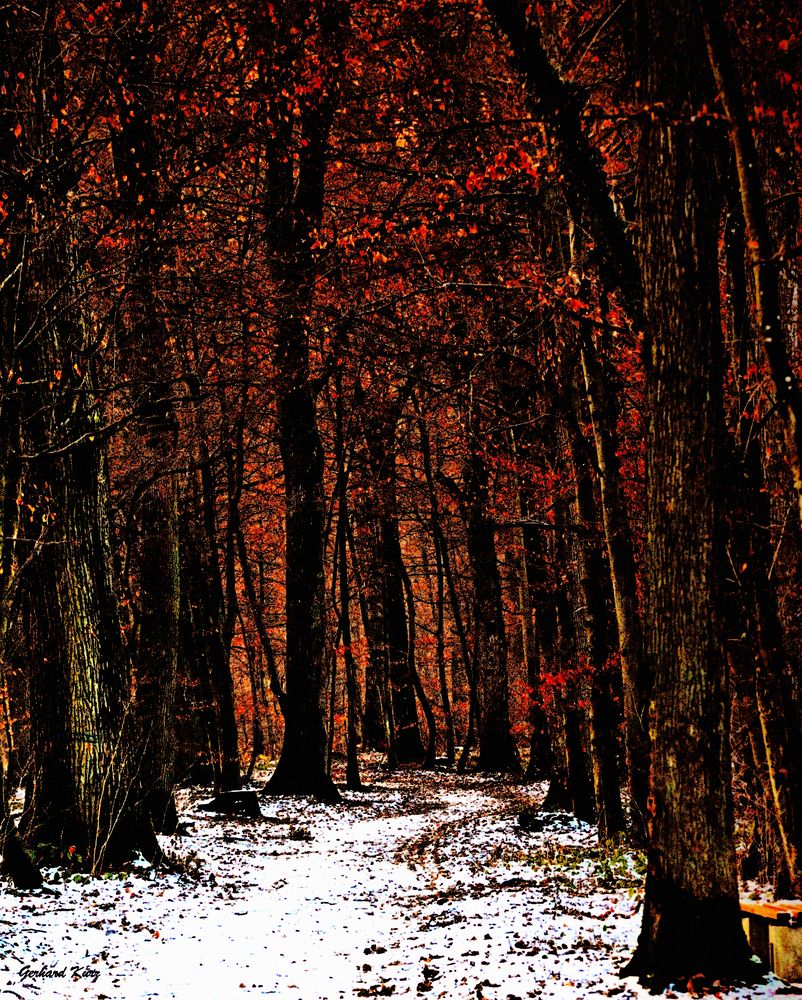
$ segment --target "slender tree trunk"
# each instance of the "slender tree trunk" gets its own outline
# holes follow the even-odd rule
[[[472,734],[477,702],[476,681],[472,655],[470,650],[452,567],[447,539],[443,530],[432,465],[429,431],[425,421],[421,415],[418,424],[424,472],[428,490],[431,513],[431,529],[436,548],[439,553],[443,576],[448,592],[454,628],[457,634],[462,662],[468,684],[470,701],[468,732]],[[466,736],[466,747],[472,741]],[[468,757],[463,753],[466,763]]]
[[[185,514],[181,519],[180,533],[181,587],[179,669],[184,681],[181,692],[186,699],[178,741],[176,763],[177,778],[182,782],[213,784],[220,788],[221,755],[217,702],[213,688],[211,658],[217,648],[209,633],[215,626],[215,605],[210,603],[209,589],[205,585],[208,570],[200,552],[202,544],[194,518]],[[198,510],[199,502],[194,495],[189,509]]]
[[[574,219],[581,219],[595,245],[599,271],[606,288],[618,290],[632,318],[637,322],[641,309],[638,264],[622,220],[618,217],[608,192],[601,156],[590,143],[583,130],[581,91],[563,78],[550,62],[543,45],[538,17],[527,0],[484,0],[485,5],[509,44],[516,64],[525,81],[527,98],[536,120],[545,122],[551,139],[551,152],[557,165],[561,187]]]
[[[263,680],[257,675],[262,667],[258,663],[252,643],[249,639],[241,614],[239,619],[242,632],[247,662],[252,704],[252,742],[250,759],[245,774],[245,782],[250,783],[252,779],[258,757],[265,754],[265,740],[261,717],[263,706]]]
[[[417,709],[414,679],[410,670],[409,627],[403,577],[404,569],[400,537],[398,506],[395,433],[398,416],[398,401],[388,412],[365,413],[364,426],[375,486],[378,533],[378,557],[376,561],[381,577],[382,618],[386,645],[386,659],[394,725],[395,752],[399,763],[420,763],[425,756]]]
[[[335,802],[339,797],[327,771],[326,736],[321,707],[325,681],[325,587],[323,541],[326,502],[323,491],[323,454],[317,424],[314,398],[309,384],[307,332],[303,318],[304,300],[301,278],[291,280],[279,336],[277,363],[283,383],[278,396],[279,438],[285,481],[286,511],[286,621],[287,637],[284,712],[285,729],[281,754],[275,771],[267,787],[272,794],[312,794]]]
[[[19,761],[17,755],[10,694],[10,671],[7,656],[7,636],[19,611],[17,599],[21,582],[26,568],[19,539],[21,532],[24,489],[20,457],[22,427],[19,395],[5,385],[0,390],[0,688],[2,720],[2,733],[0,737],[0,757],[4,764],[4,779],[11,788],[19,783]],[[15,346],[9,333],[15,329],[18,286],[11,284],[0,292],[0,370],[13,371]],[[0,111],[0,130],[9,123]],[[0,801],[0,809],[6,808],[4,802]]]
[[[385,645],[379,595],[377,587],[372,587],[361,570],[352,528],[350,522],[346,526],[348,546],[356,584],[362,626],[368,648],[368,661],[365,673],[365,708],[363,726],[363,743],[366,748],[388,752],[388,759],[393,741],[393,731],[388,719],[386,709],[389,699],[389,693],[385,685],[386,674]],[[361,524],[362,531],[371,527],[370,513],[363,508],[358,507],[357,519]],[[367,567],[367,577],[374,576],[371,567]],[[367,548],[373,551],[376,547],[370,544]],[[394,759],[391,766],[395,766]]]
[[[337,651],[341,641],[342,625],[338,624],[333,643],[327,652],[328,664],[328,724],[326,750],[326,772],[331,773],[332,766],[336,724],[337,688],[338,674]],[[334,578],[336,581],[337,568],[335,563],[335,574]]]
[[[389,681],[395,727],[396,754],[400,763],[419,763],[425,758],[417,710],[414,677],[410,667],[410,638],[403,576],[404,570],[395,503],[394,469],[393,480],[385,494],[385,501],[390,501],[390,509],[385,508],[380,520],[380,528],[384,593],[384,603]]]
[[[573,814],[580,820],[590,823],[596,819],[592,763],[588,751],[587,724],[586,713],[582,706],[586,696],[579,681],[575,680],[557,688],[557,697],[561,712],[564,732],[566,790]],[[577,661],[577,641],[575,617],[565,571],[556,583],[555,609],[556,645],[552,662],[556,665],[568,665]],[[569,521],[569,512],[562,501],[556,511],[556,523],[560,531],[555,552],[558,567],[568,567],[569,554],[564,534]]]
[[[529,758],[525,777],[529,781],[554,778],[558,756],[542,689],[543,669],[549,657],[553,660],[555,643],[554,627],[548,628],[543,620],[543,601],[547,599],[544,591],[548,590],[543,541],[534,528],[524,526],[521,530],[522,568],[525,585],[522,601],[530,616],[529,624],[531,651],[527,669],[527,683],[529,688],[531,733]],[[519,512],[524,519],[528,514],[528,504],[521,493],[519,499]]]
[[[477,741],[477,720],[479,712],[478,692],[474,686],[469,702],[469,712],[464,743],[457,764],[457,773],[464,773],[470,760],[472,752]],[[470,677],[475,681],[478,675],[477,660],[479,647],[475,635],[470,660]]]
[[[2,502],[0,509],[0,564],[4,572],[0,576],[0,681],[5,687],[5,669],[7,641],[11,620],[12,598],[18,584],[19,567],[15,565],[13,549],[18,517],[18,504],[8,504],[8,490],[15,500],[19,495],[18,464],[12,461],[8,444],[20,430],[17,421],[0,425],[0,495]],[[42,883],[42,875],[23,847],[14,821],[9,812],[10,778],[9,760],[13,752],[6,692],[4,691],[3,715],[8,734],[4,743],[0,745],[0,858],[0,875],[9,877],[17,889],[38,889]],[[7,400],[0,395],[0,404],[8,416]],[[6,352],[2,346],[0,350],[5,357]]]
[[[233,686],[230,667],[229,615],[226,608],[225,586],[220,564],[222,551],[217,512],[217,476],[202,408],[201,381],[191,367],[192,359],[200,355],[193,329],[189,331],[190,340],[179,353],[183,364],[182,375],[189,392],[197,470],[190,477],[187,488],[192,491],[194,518],[182,518],[179,542],[182,590],[186,592],[186,601],[191,614],[186,621],[192,625],[192,642],[202,665],[203,685],[215,718],[215,732],[211,740],[215,787],[222,790],[238,788],[241,783],[238,730],[235,716]]]
[[[639,825],[645,831],[648,770],[647,694],[649,686],[644,659],[636,573],[631,532],[620,480],[617,427],[618,412],[612,385],[612,372],[610,366],[594,345],[588,325],[584,325],[581,357],[583,373],[593,431],[599,478],[600,501],[612,588],[622,672],[625,739],[630,796]]]
[[[345,678],[347,702],[346,785],[349,790],[359,790],[363,787],[360,776],[357,749],[359,739],[358,722],[360,710],[356,663],[353,654],[353,641],[351,627],[350,597],[351,593],[348,574],[347,544],[348,528],[348,472],[346,465],[342,402],[342,383],[341,370],[338,365],[336,376],[335,427],[336,428],[335,455],[337,465],[338,521],[336,539],[336,568],[339,573],[339,619],[344,650]]]
[[[475,633],[477,671],[479,766],[480,770],[519,773],[520,763],[511,733],[508,686],[506,637],[503,614],[502,595],[495,540],[495,530],[489,511],[488,472],[486,463],[480,452],[474,413],[468,457],[464,470],[465,491],[467,496],[467,547],[471,566],[476,606],[474,629]]]
[[[174,796],[176,747],[175,718],[178,658],[180,600],[180,566],[178,526],[178,484],[175,476],[170,476],[167,481],[149,489],[140,504],[136,539],[139,593],[136,621],[136,708],[143,754],[142,792],[147,810],[158,833],[173,833],[178,822]]]
[[[184,372],[190,390],[198,451],[199,469],[195,477],[197,504],[200,514],[199,523],[191,527],[193,537],[190,545],[199,563],[201,588],[192,579],[186,584],[193,593],[193,606],[202,612],[195,638],[204,644],[204,654],[216,723],[214,770],[215,785],[220,791],[238,788],[241,783],[238,734],[234,708],[234,699],[226,631],[227,617],[224,586],[220,563],[220,545],[216,504],[216,478],[207,435],[200,408],[200,385],[197,377]]]
[[[746,245],[752,269],[756,328],[763,342],[783,422],[787,458],[797,499],[799,519],[802,524],[802,392],[796,372],[790,361],[781,313],[780,278],[782,261],[776,252],[769,225],[754,138],[732,58],[726,27],[718,0],[705,0],[702,4],[702,24],[709,62],[713,72],[717,93],[730,127],[730,143],[735,162],[741,203],[746,230]]]
[[[436,656],[446,734],[446,757],[449,768],[453,768],[455,763],[455,747],[456,743],[453,713],[451,705],[451,696],[446,665],[444,624],[445,598],[445,578],[442,554],[438,535],[434,535],[435,568],[436,574],[436,606],[435,610]]]
[[[230,647],[227,636],[227,614],[224,587],[220,564],[220,549],[213,469],[208,451],[203,457],[200,473],[200,491],[202,518],[202,526],[198,539],[205,583],[204,590],[208,591],[205,603],[209,613],[206,637],[209,644],[209,661],[211,682],[217,721],[220,755],[217,765],[216,786],[222,790],[238,788],[241,782],[238,733],[236,723],[233,686],[230,665]]]
[[[528,720],[531,726],[530,741],[530,751],[526,771],[527,780],[534,780],[537,775],[542,773],[543,763],[548,751],[542,753],[541,748],[545,735],[545,722],[539,700],[540,675],[537,644],[529,583],[523,527],[518,533],[517,584],[517,597],[518,613],[521,619],[520,628],[522,655],[525,669],[528,692]]]
[[[744,227],[732,219],[727,232],[727,250],[733,314],[733,357],[738,388],[737,454],[732,455],[732,544],[735,548],[733,563],[738,575],[738,593],[742,598],[756,655],[751,679],[752,701],[762,742],[757,758],[764,761],[768,796],[774,810],[785,873],[778,886],[781,892],[794,898],[802,894],[802,731],[794,685],[794,666],[787,655],[784,630],[780,616],[775,581],[770,577],[773,558],[771,539],[771,503],[762,468],[762,438],[757,429],[757,417],[753,394],[747,391],[749,351],[744,266]]]
[[[581,607],[578,617],[582,625],[579,642],[590,667],[590,704],[589,713],[592,769],[596,808],[596,817],[600,840],[605,841],[622,832],[625,824],[620,792],[617,739],[618,715],[614,706],[609,665],[608,661],[613,650],[603,584],[608,572],[602,556],[600,539],[593,530],[596,524],[596,506],[589,462],[573,434],[570,445],[574,468],[576,523],[586,529],[582,538],[576,538],[573,546],[576,571],[576,598]]]
[[[404,587],[407,609],[407,618],[409,625],[409,671],[416,694],[421,706],[427,726],[427,745],[423,763],[424,768],[434,769],[436,757],[437,734],[436,723],[430,700],[425,691],[417,668],[416,657],[416,613],[413,589],[406,566],[402,563],[400,568]]]
[[[283,702],[285,695],[282,687],[277,660],[265,618],[262,598],[257,594],[242,527],[239,523],[236,529],[236,550],[245,592],[267,666],[267,675],[271,691],[278,703],[279,707],[283,712]]]

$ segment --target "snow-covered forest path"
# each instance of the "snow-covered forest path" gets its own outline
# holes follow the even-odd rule
[[[260,798],[264,820],[215,819],[196,808],[200,794],[185,795],[183,819],[190,825],[190,835],[166,842],[178,870],[158,873],[144,867],[119,880],[51,881],[48,894],[0,894],[0,996],[221,1000],[247,995],[293,1000],[335,1000],[357,996],[425,996],[454,1000],[641,996],[643,992],[615,975],[634,944],[638,926],[639,878],[628,853],[600,853],[592,830],[561,814],[549,816],[540,830],[522,830],[517,816],[538,803],[544,789],[485,778],[403,771],[388,775],[374,768],[364,793],[345,793],[345,805],[332,807],[305,800]]]

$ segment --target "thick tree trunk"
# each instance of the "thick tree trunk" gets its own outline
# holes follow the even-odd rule
[[[129,857],[137,848],[154,857],[159,849],[136,792],[138,767],[131,704],[131,662],[122,633],[113,583],[108,479],[104,439],[97,435],[101,421],[93,355],[97,345],[86,320],[84,274],[74,249],[78,244],[76,224],[70,213],[70,193],[75,181],[71,152],[50,125],[65,103],[58,32],[52,8],[36,3],[20,11],[11,23],[0,18],[3,32],[13,29],[7,46],[27,72],[20,71],[11,101],[19,100],[21,160],[26,169],[41,171],[42,183],[18,208],[20,230],[29,234],[19,258],[18,349],[15,367],[26,374],[20,385],[24,451],[30,456],[30,489],[37,494],[39,523],[47,525],[47,544],[36,554],[25,585],[35,615],[29,679],[32,759],[23,829],[30,843],[48,842],[63,850],[72,845],[93,872]]]
[[[122,636],[112,581],[106,462],[95,441],[71,445],[67,455],[38,462],[37,476],[48,483],[58,527],[50,544],[37,558],[31,597],[35,610],[36,634],[29,681],[32,765],[24,826],[27,841],[74,847],[94,871],[122,860],[138,847],[151,856],[158,852],[134,790],[139,787],[136,731],[130,699],[131,665]]]
[[[274,794],[312,794],[334,802],[340,798],[327,770],[327,743],[322,703],[326,671],[325,532],[324,457],[318,426],[315,395],[310,378],[309,318],[315,275],[312,234],[322,219],[329,137],[339,92],[347,11],[345,4],[321,2],[289,11],[280,19],[252,17],[252,40],[257,46],[259,85],[276,100],[270,110],[275,129],[265,144],[269,196],[263,203],[265,231],[273,258],[272,268],[281,309],[277,319],[274,356],[278,439],[284,476],[286,559],[286,637],[284,738],[279,761],[266,789]],[[299,85],[307,16],[315,13],[319,21],[319,43],[325,80],[316,101],[310,101],[295,120],[290,95]]]
[[[277,400],[280,450],[284,472],[286,504],[286,650],[284,714],[284,738],[279,761],[266,789],[273,794],[312,794],[333,802],[340,798],[327,771],[327,743],[322,710],[325,676],[326,626],[323,551],[325,500],[323,489],[323,453],[319,435],[314,400],[308,377],[308,339],[302,316],[303,299],[298,296],[294,310],[288,310],[281,325],[277,362],[283,382]]]
[[[650,716],[651,753],[648,868],[643,923],[636,953],[627,970],[658,989],[672,982],[732,980],[750,973],[749,950],[741,925],[733,837],[729,736],[729,693],[717,611],[716,550],[720,540],[720,504],[716,473],[722,427],[722,354],[718,291],[718,223],[717,158],[712,130],[694,116],[712,98],[698,9],[684,0],[642,0],[638,7],[644,99],[657,109],[645,120],[640,140],[638,182],[645,321],[649,336],[645,346],[648,409],[647,478],[646,618],[650,623],[645,651],[654,677]]]

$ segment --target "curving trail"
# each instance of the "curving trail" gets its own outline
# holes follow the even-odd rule
[[[192,835],[166,843],[178,862],[175,872],[138,871],[121,880],[61,881],[52,873],[51,894],[25,897],[0,892],[0,997],[219,1000],[248,996],[296,1000],[337,1000],[359,996],[428,996],[445,1000],[511,1000],[529,998],[639,997],[645,994],[615,974],[633,946],[638,925],[636,881],[620,857],[618,870],[607,870],[598,858],[593,831],[566,817],[554,817],[539,834],[521,831],[515,819],[522,808],[539,802],[543,789],[487,778],[400,771],[388,776],[374,760],[365,762],[367,791],[347,794],[344,806],[324,806],[308,800],[261,798],[263,820],[216,820],[196,808],[201,789],[184,796],[183,811]]]

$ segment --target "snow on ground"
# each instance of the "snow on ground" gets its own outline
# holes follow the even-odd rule
[[[282,1000],[336,1000],[355,997],[411,996],[445,1000],[523,1000],[527,998],[645,998],[646,993],[616,973],[632,951],[639,926],[640,879],[635,859],[623,851],[600,853],[593,830],[566,816],[537,814],[533,829],[523,830],[516,819],[523,809],[536,807],[544,789],[486,778],[402,771],[387,775],[372,762],[365,792],[345,794],[345,805],[331,807],[308,800],[260,798],[264,820],[216,819],[197,809],[201,790],[184,797],[183,819],[190,824],[190,835],[164,842],[176,863],[174,871],[135,870],[123,877],[70,882],[52,871],[47,891],[29,894],[0,891],[0,997],[88,997],[97,1000],[232,1000],[243,995]],[[728,994],[741,1000],[787,994],[790,989],[774,978],[765,985]]]

